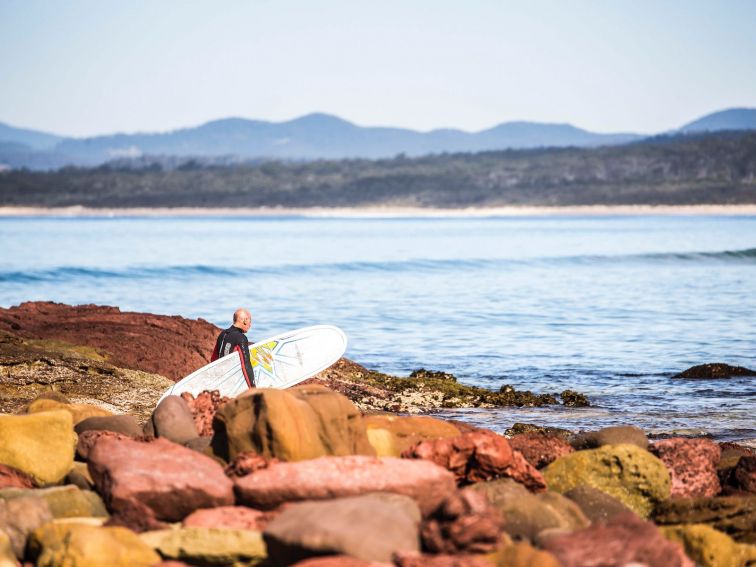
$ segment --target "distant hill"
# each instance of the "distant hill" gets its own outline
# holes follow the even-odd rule
[[[685,133],[704,132],[711,132],[729,130],[752,130],[756,129],[756,109],[752,108],[733,108],[709,114],[682,127],[680,131]]]
[[[595,133],[567,124],[523,122],[508,122],[474,133],[453,129],[440,129],[424,132],[400,128],[359,126],[335,116],[316,113],[285,122],[272,122],[239,118],[228,118],[214,121],[195,127],[160,133],[119,134],[84,138],[67,138],[0,124],[0,167],[42,169],[53,169],[67,165],[94,167],[112,161],[144,158],[145,156],[209,158],[231,163],[249,160],[383,159],[401,155],[416,157],[434,154],[559,147],[596,147],[622,144],[643,139],[641,135],[629,133]],[[731,109],[709,115],[683,127],[679,132],[688,133],[756,128],[756,109]]]
[[[113,163],[95,168],[65,168],[50,173],[21,170],[0,172],[0,206],[174,207],[357,207],[361,206],[482,207],[510,205],[609,205],[756,204],[756,132],[725,132],[661,137],[620,146],[510,150],[490,152],[443,154],[412,158],[401,156],[380,160],[359,159],[220,165],[186,157],[183,163],[172,162],[167,169],[162,161],[140,161],[138,169],[133,162],[125,161],[123,166]]]

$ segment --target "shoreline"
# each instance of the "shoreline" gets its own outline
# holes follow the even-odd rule
[[[0,218],[29,217],[103,218],[160,217],[288,217],[311,218],[479,218],[502,217],[637,216],[756,216],[756,203],[735,205],[596,205],[574,206],[523,206],[448,208],[403,207],[395,206],[357,207],[323,207],[301,208],[255,207],[220,208],[178,207],[92,208],[80,206],[62,207],[18,207],[0,206]]]

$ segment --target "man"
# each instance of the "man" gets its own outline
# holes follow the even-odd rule
[[[250,312],[243,308],[238,308],[233,315],[233,325],[219,334],[211,359],[213,361],[228,355],[232,352],[239,352],[243,361],[242,368],[246,382],[250,388],[255,387],[253,371],[250,358],[249,342],[245,334],[250,328],[252,323],[252,318]]]

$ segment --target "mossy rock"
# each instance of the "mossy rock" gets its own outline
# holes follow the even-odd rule
[[[671,483],[667,469],[661,460],[634,445],[608,445],[597,449],[580,451],[561,457],[545,468],[542,472],[549,488],[557,492],[564,493],[581,485],[589,485],[615,497],[643,518],[647,518],[657,503],[669,498]]]
[[[37,497],[42,499],[47,503],[54,518],[87,517],[107,517],[108,513],[102,500],[97,493],[89,490],[84,490],[72,485],[66,485],[40,489],[24,489],[10,488],[0,490],[0,499],[8,500],[20,497]]]
[[[187,527],[183,528],[152,531],[144,533],[140,536],[143,542],[158,552],[163,558],[185,561],[195,564],[208,565],[225,565],[242,563],[248,565],[264,560],[267,556],[265,543],[260,532],[252,530]]]
[[[30,537],[28,548],[29,555],[34,560],[37,567],[55,567],[66,565],[81,567],[99,567],[105,565],[112,567],[150,567],[162,561],[160,555],[140,539],[138,535],[128,529],[119,527],[100,527],[74,522],[51,522],[35,530]]]
[[[756,563],[756,546],[739,544],[727,535],[707,525],[699,524],[691,524],[687,525],[665,526],[660,528],[665,537],[670,540],[682,544],[686,553],[699,567],[743,567]]]
[[[72,468],[76,438],[73,428],[73,420],[71,414],[64,410],[56,410],[29,415],[0,415],[0,463],[10,466],[26,473],[40,486],[59,483]]]

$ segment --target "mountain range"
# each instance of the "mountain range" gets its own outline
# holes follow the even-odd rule
[[[556,147],[590,147],[618,145],[641,140],[648,136],[631,133],[604,134],[591,132],[568,124],[521,122],[508,122],[474,133],[453,129],[439,129],[426,132],[386,127],[362,127],[332,115],[314,113],[292,120],[278,123],[240,118],[228,118],[209,122],[200,126],[161,133],[116,134],[82,138],[65,137],[28,129],[17,128],[0,123],[0,169],[19,169],[48,170],[70,165],[79,166],[97,166],[113,160],[133,159],[145,156],[174,156],[208,158],[226,157],[237,159],[302,160],[358,158],[379,159],[403,154],[409,157],[446,153],[462,153],[499,150]],[[756,109],[738,108],[712,113],[665,134],[689,134],[715,131],[756,129]]]

